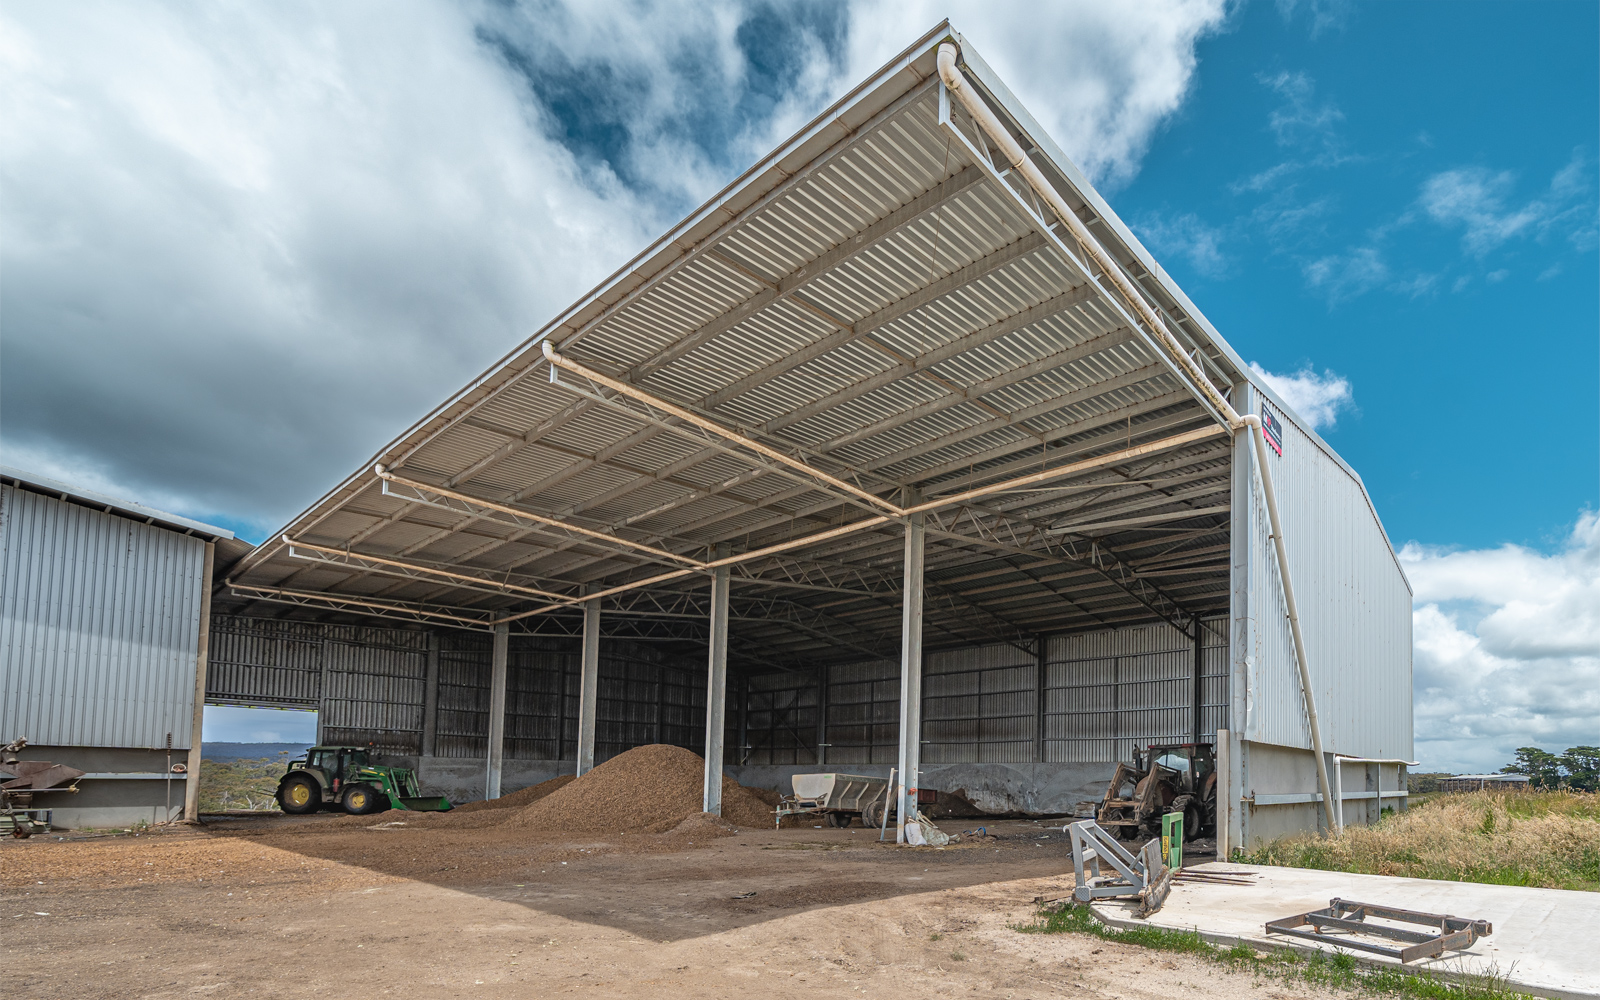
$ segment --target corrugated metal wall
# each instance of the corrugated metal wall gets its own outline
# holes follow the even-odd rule
[[[1380,525],[1357,480],[1274,407],[1284,426],[1283,456],[1269,453],[1290,565],[1308,650],[1325,750],[1348,754],[1384,758],[1409,758],[1413,750],[1411,666],[1411,593]],[[1247,607],[1235,611],[1251,621],[1240,632],[1248,692],[1244,739],[1293,747],[1309,747],[1304,706],[1263,495],[1257,481],[1250,486]]]
[[[333,743],[375,744],[391,752],[412,755],[421,753],[429,636],[421,631],[214,616],[207,702],[320,710],[321,740]],[[704,743],[704,673],[666,665],[650,646],[609,639],[601,644],[596,756],[600,761],[635,746],[659,741],[697,748]],[[576,640],[514,635],[508,654],[506,756],[513,759],[565,759],[576,751],[579,654]],[[445,631],[440,637],[435,753],[440,757],[481,758],[486,754],[491,644],[487,635]]]
[[[169,732],[176,747],[189,747],[206,543],[201,539],[5,485],[0,487],[0,734],[26,736],[33,744],[144,748],[164,746]]]
[[[923,744],[921,758],[924,764],[971,762],[1024,762],[1036,760],[1038,721],[1038,656],[1009,645],[998,644],[973,648],[936,652],[926,656],[923,683]]]
[[[1159,742],[1186,743],[1193,739],[1194,641],[1170,625],[1162,624],[1052,638],[1047,644],[1045,760],[1053,762],[1111,762],[1131,759],[1133,748]],[[1227,690],[1227,619],[1205,620],[1202,668],[1202,740],[1210,739],[1223,724]]]
[[[1036,653],[1001,644],[931,653],[924,663],[922,757],[924,764],[1033,762],[1045,762],[1111,762],[1130,759],[1134,747],[1156,742],[1189,742],[1193,736],[1194,642],[1165,624],[1047,639],[1043,677]],[[818,741],[828,743],[824,759],[828,765],[893,764],[898,752],[899,662],[884,659],[828,668],[825,693],[815,673],[772,674],[751,679],[745,735],[745,764],[816,764]],[[1228,619],[1206,620],[1202,667],[1202,739],[1211,739],[1223,721],[1227,699]],[[818,733],[818,702],[826,706],[826,730]],[[1038,708],[1042,682],[1045,712]]]

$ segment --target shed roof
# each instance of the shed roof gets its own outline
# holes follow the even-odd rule
[[[52,495],[66,501],[73,502],[187,534],[192,534],[214,541],[234,538],[230,530],[95,491],[76,486],[34,473],[8,466],[0,466],[0,479],[37,492]]]
[[[599,591],[615,634],[693,641],[703,630],[709,562],[733,561],[732,659],[780,667],[893,654],[898,647],[903,527],[912,506],[927,505],[928,645],[1001,641],[1031,646],[1035,635],[1165,619],[1184,628],[1227,607],[1231,443],[1216,413],[1064,239],[1059,226],[954,102],[943,100],[934,51],[947,38],[959,43],[966,71],[1068,202],[1134,280],[1221,393],[1252,379],[1249,371],[960,36],[943,22],[645,251],[388,446],[238,565],[230,582],[235,597],[481,629],[504,619],[528,631],[572,631],[577,602]]]

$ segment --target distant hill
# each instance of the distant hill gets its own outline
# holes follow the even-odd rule
[[[301,743],[268,743],[208,742],[202,745],[202,758],[219,762],[237,760],[250,760],[266,758],[287,760],[300,755],[313,744]]]

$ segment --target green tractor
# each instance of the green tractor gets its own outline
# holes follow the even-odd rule
[[[285,814],[308,814],[323,808],[341,808],[347,813],[361,815],[380,812],[391,808],[416,811],[442,811],[454,808],[446,797],[422,797],[413,770],[370,763],[368,748],[321,746],[308,749],[305,757],[291,761],[278,787],[276,798]]]

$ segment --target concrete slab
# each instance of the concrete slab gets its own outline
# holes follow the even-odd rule
[[[1177,883],[1163,908],[1145,921],[1135,917],[1135,906],[1115,900],[1096,901],[1091,910],[1104,922],[1121,927],[1152,926],[1196,931],[1209,940],[1226,946],[1241,941],[1260,948],[1323,947],[1316,943],[1264,932],[1268,920],[1326,907],[1334,897],[1490,921],[1494,932],[1467,950],[1409,964],[1407,968],[1424,969],[1449,976],[1494,974],[1511,986],[1537,995],[1564,998],[1600,998],[1600,959],[1595,942],[1600,933],[1600,893],[1490,885],[1211,862],[1185,869],[1209,873],[1254,872],[1251,885]],[[1350,953],[1363,962],[1398,964],[1394,959],[1355,951]]]

